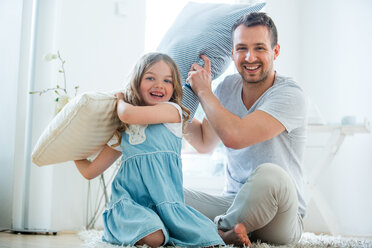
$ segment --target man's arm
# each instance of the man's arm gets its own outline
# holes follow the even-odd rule
[[[206,119],[204,118],[202,122],[194,118],[191,123],[187,123],[186,127],[185,128],[186,133],[184,136],[187,141],[200,153],[206,153],[210,152],[217,146],[220,141],[219,137],[217,135],[211,127]]]
[[[212,94],[200,93],[199,98],[202,106],[213,129],[224,144],[227,147],[235,149],[241,149],[270,139],[278,135],[285,130],[285,127],[275,118],[263,111],[258,110],[253,112],[242,118],[239,117],[233,114],[222,106],[216,97]]]
[[[276,136],[285,130],[285,127],[277,119],[262,111],[258,110],[242,118],[233,114],[222,106],[218,99],[213,93],[211,89],[210,62],[206,56],[202,56],[205,62],[204,68],[196,64],[192,66],[193,71],[189,72],[188,80],[194,91],[198,95],[200,102],[207,117],[209,124],[227,148],[240,149],[261,142],[268,140]],[[202,130],[201,136],[205,135],[202,128]]]

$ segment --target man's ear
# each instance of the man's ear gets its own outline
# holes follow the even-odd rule
[[[274,48],[274,60],[279,56],[280,50],[280,45],[278,44],[276,44]]]

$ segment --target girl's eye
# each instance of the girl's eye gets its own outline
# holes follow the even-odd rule
[[[168,79],[165,79],[164,82],[167,83],[172,83],[172,81]]]
[[[146,80],[150,80],[150,81],[154,80],[154,77],[146,77]]]

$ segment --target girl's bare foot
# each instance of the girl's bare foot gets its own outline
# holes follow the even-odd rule
[[[217,230],[219,234],[226,244],[231,244],[237,246],[251,246],[251,243],[248,237],[245,226],[243,224],[239,223],[237,224],[236,224],[234,228],[225,232],[221,230]]]
[[[164,242],[165,238],[163,233],[162,230],[158,230],[152,233],[151,233],[143,238],[137,242],[136,243],[135,245],[148,245],[148,246],[153,248],[161,246]]]

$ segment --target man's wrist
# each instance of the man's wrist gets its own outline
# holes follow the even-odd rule
[[[199,99],[207,97],[212,94],[213,95],[214,95],[211,89],[207,88],[203,89],[199,89],[198,91],[194,91],[194,92],[197,96]]]
[[[185,84],[184,82],[184,86],[191,90],[198,98],[200,94],[200,92],[204,91],[211,92],[212,94],[212,90],[210,89],[198,89],[192,88],[190,84],[186,82]]]

